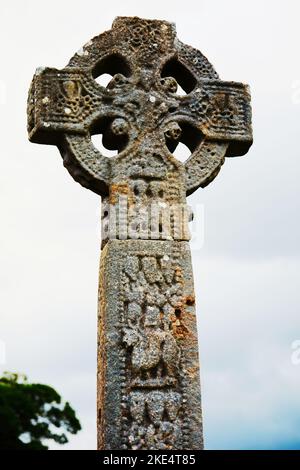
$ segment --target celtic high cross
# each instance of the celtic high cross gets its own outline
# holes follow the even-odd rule
[[[57,145],[65,166],[76,182],[102,196],[102,247],[99,288],[98,400],[98,449],[201,449],[203,445],[195,305],[189,243],[188,223],[190,215],[186,205],[186,196],[210,183],[218,173],[225,158],[246,154],[252,142],[250,97],[248,87],[240,83],[220,81],[213,67],[199,51],[177,40],[174,25],[169,22],[118,16],[110,30],[94,38],[73,56],[66,68],[59,70],[51,68],[38,69],[33,79],[28,99],[28,124],[29,138],[32,142]],[[114,157],[105,156],[93,145],[91,136],[102,133],[104,147],[119,151]],[[180,141],[190,149],[191,155],[183,164],[172,154]],[[113,77],[105,88],[95,79],[106,72]],[[178,94],[178,84],[186,93]]]

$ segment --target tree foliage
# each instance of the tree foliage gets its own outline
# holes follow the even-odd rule
[[[60,444],[65,444],[68,440],[66,433],[76,434],[81,428],[80,423],[76,416],[75,412],[68,402],[63,403],[59,394],[50,386],[41,384],[35,384],[28,383],[27,377],[23,375],[6,372],[0,379],[0,449],[5,450],[47,450],[48,446],[43,441],[52,440]]]

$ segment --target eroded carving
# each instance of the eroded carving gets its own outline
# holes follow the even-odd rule
[[[123,343],[126,349],[126,363],[127,367],[126,382],[129,393],[129,399],[126,403],[128,417],[125,448],[138,449],[176,449],[181,447],[179,439],[182,434],[183,419],[179,415],[183,401],[183,384],[180,374],[184,360],[181,356],[180,338],[189,334],[182,318],[182,312],[186,306],[187,299],[184,298],[183,286],[184,282],[180,262],[175,252],[172,257],[167,254],[156,256],[144,254],[126,255],[122,280],[123,290],[122,298],[124,303]]]

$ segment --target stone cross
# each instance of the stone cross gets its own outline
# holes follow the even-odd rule
[[[246,154],[252,142],[250,96],[247,85],[221,81],[211,64],[199,51],[180,42],[176,37],[175,25],[165,21],[147,20],[134,17],[117,17],[111,30],[97,36],[76,53],[64,69],[45,68],[37,70],[30,89],[28,103],[28,129],[30,142],[57,145],[64,165],[75,180],[102,197],[102,248],[99,287],[98,364],[98,449],[202,449],[203,445],[195,303],[189,244],[188,222],[191,218],[185,198],[198,188],[208,185],[217,175],[225,158]],[[114,157],[105,156],[93,145],[92,135],[102,134],[104,147],[118,151]],[[191,156],[183,163],[172,154],[180,141],[190,149]],[[113,77],[106,88],[97,82],[96,78],[106,73]],[[185,94],[178,94],[179,85]]]

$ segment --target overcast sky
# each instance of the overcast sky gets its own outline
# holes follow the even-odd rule
[[[242,81],[251,85],[254,128],[254,145],[246,156],[227,160],[216,180],[203,190],[199,190],[188,199],[200,215],[204,206],[204,242],[201,249],[195,242],[193,258],[199,328],[205,445],[207,449],[300,449],[300,364],[292,360],[292,343],[300,339],[299,290],[300,251],[299,236],[299,177],[300,165],[299,142],[300,90],[299,30],[300,2],[291,0],[194,0],[190,1],[84,0],[42,2],[37,0],[1,2],[0,19],[0,104],[1,172],[0,176],[1,220],[0,244],[1,250],[1,312],[0,339],[6,346],[6,362],[0,369],[26,373],[31,380],[53,385],[77,410],[84,429],[62,449],[94,449],[96,445],[95,406],[96,378],[96,323],[98,268],[100,249],[100,200],[98,196],[75,183],[64,168],[56,147],[32,145],[26,139],[26,101],[29,84],[37,66],[64,67],[72,55],[91,38],[109,28],[115,16],[128,15],[176,21],[178,38],[199,49],[210,59],[223,80]]]

